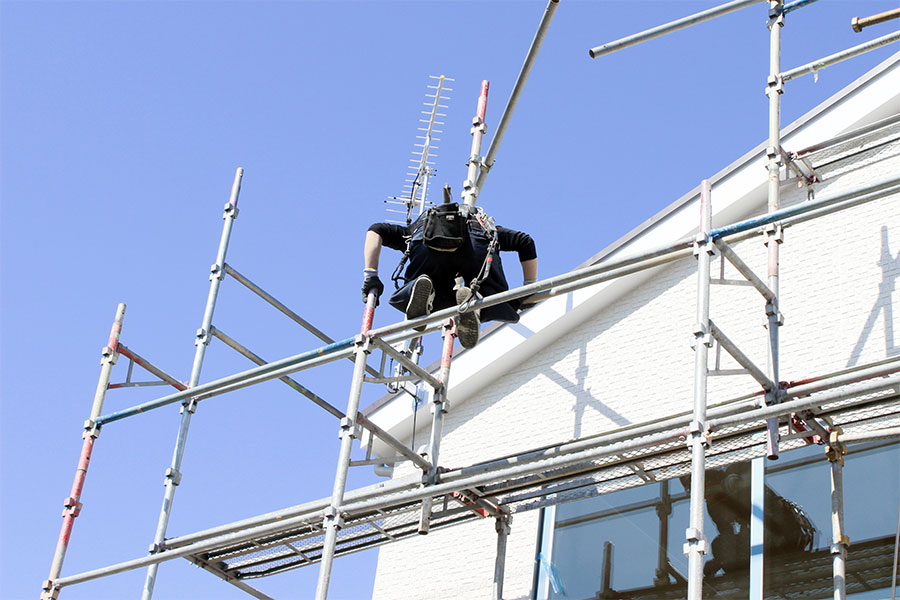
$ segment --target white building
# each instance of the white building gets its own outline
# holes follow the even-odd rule
[[[551,298],[526,311],[518,324],[496,327],[473,349],[454,358],[438,462],[452,472],[485,461],[618,431],[691,411],[694,397],[694,328],[697,321],[697,259],[689,254],[675,261]],[[505,558],[502,598],[601,598],[604,588],[625,594],[606,597],[684,597],[675,572],[686,575],[687,563],[681,551],[687,522],[687,501],[677,477],[686,472],[684,463],[656,466],[622,453],[619,459],[626,474],[572,476],[531,495],[500,487],[497,496],[514,513]],[[789,382],[831,375],[892,359],[895,370],[900,350],[895,334],[895,282],[900,270],[900,194],[896,185],[877,199],[785,227],[780,260],[780,381]],[[783,148],[790,153],[813,147],[802,162],[816,172],[819,182],[806,185],[794,170],[782,169],[782,208],[849,194],[900,174],[900,57],[899,53],[782,131]],[[483,518],[381,546],[374,595],[375,599],[492,598],[497,545],[494,518]],[[891,560],[898,499],[898,445],[851,447],[847,465],[846,532],[851,540],[848,592],[883,589],[861,597],[883,598]],[[829,468],[821,445],[788,452],[807,443],[782,426],[782,461],[766,461],[766,486],[802,509],[818,532],[795,569],[810,574],[802,585],[811,590],[826,578],[820,593],[793,597],[831,597]],[[710,179],[713,229],[767,212],[765,147],[763,143]],[[765,302],[753,287],[713,285],[710,299],[712,321],[764,372],[768,361]],[[698,187],[586,262],[585,267],[634,255],[697,234],[700,215]],[[371,419],[401,439],[411,440],[413,417],[409,396],[385,398],[366,412]],[[709,378],[709,405],[758,393],[761,385],[748,374],[731,374]],[[741,258],[765,281],[768,255],[763,234],[731,244]],[[726,454],[714,438],[709,451],[711,468],[760,456],[765,446],[759,436]],[[891,536],[890,546],[873,550],[881,569],[852,562],[856,543]],[[717,343],[710,352],[710,368],[727,373],[742,367]],[[670,506],[666,550],[659,558],[657,506]],[[735,281],[741,274],[717,253],[712,262],[712,277]],[[419,410],[415,440],[427,441],[431,420],[426,407]],[[415,474],[416,469],[406,461],[393,470],[396,481]],[[896,395],[890,417],[879,416],[878,427],[898,425]],[[706,536],[716,552],[717,530],[707,514]],[[708,573],[706,586],[725,585],[727,574]],[[772,554],[766,558],[767,573],[783,562],[783,556]],[[394,450],[375,442],[376,454],[389,459]],[[735,596],[747,598],[746,570]],[[828,572],[812,577],[824,555]],[[607,509],[633,504],[631,512],[619,514]],[[677,443],[655,447],[660,452],[686,447]],[[612,567],[604,568],[604,541]],[[794,485],[810,475],[817,483]],[[655,586],[657,592],[624,592]],[[672,503],[660,503],[661,487]]]

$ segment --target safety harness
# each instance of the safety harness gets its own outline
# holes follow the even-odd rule
[[[408,282],[402,273],[410,254],[410,248],[414,237],[422,230],[422,240],[425,245],[434,250],[448,252],[455,251],[464,241],[469,222],[473,220],[477,222],[488,239],[488,245],[485,259],[477,275],[469,284],[469,294],[459,307],[460,314],[467,312],[472,301],[476,298],[481,285],[489,276],[494,254],[498,250],[499,242],[495,220],[485,213],[481,207],[471,207],[454,203],[446,203],[429,208],[417,223],[416,228],[406,238],[406,249],[391,277],[397,290]]]

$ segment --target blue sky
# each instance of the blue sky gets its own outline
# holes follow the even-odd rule
[[[118,302],[128,305],[121,342],[182,380],[188,378],[222,221],[221,216],[238,165],[246,172],[227,262],[336,339],[359,330],[363,231],[386,216],[383,200],[401,190],[429,74],[455,78],[438,158],[435,192],[446,181],[459,193],[471,142],[469,128],[482,78],[491,81],[487,118],[489,142],[545,6],[545,2],[54,2],[5,0],[0,5],[0,191],[2,225],[0,487],[0,598],[35,598],[48,571],[97,379],[100,355]],[[768,35],[763,4],[607,57],[591,61],[588,48],[720,3],[703,0],[562,1],[479,202],[504,225],[530,232],[537,241],[541,276],[565,273],[764,140],[767,128]],[[169,532],[178,535],[329,495],[337,454],[337,422],[281,383],[271,383],[203,402],[193,420]],[[144,555],[153,537],[178,423],[176,405],[108,426],[98,440],[63,573],[71,574]],[[854,34],[849,19],[896,8],[896,0],[823,0],[788,16],[781,65],[791,68],[892,31],[897,21]],[[224,281],[214,324],[270,361],[311,349],[319,342],[234,282]],[[784,126],[895,52],[894,45],[788,83],[783,102]],[[154,598],[245,598],[245,594],[181,560],[163,564]],[[336,561],[330,598],[350,599],[370,596],[378,552],[370,551]],[[62,590],[61,599],[136,597],[143,582],[141,570]],[[296,379],[341,408],[346,404],[350,362],[301,373]],[[314,566],[257,582],[260,589],[277,597],[310,597],[318,574]],[[252,366],[225,346],[212,342],[200,381],[208,381]],[[111,390],[104,413],[160,396],[166,388]],[[366,469],[351,475],[352,488],[377,480]],[[383,306],[375,324],[394,323],[400,315]],[[515,284],[521,277],[511,256],[506,271]],[[400,257],[384,253],[382,271],[389,271]],[[363,397],[364,406],[384,393],[373,386]],[[112,380],[124,380],[127,360],[121,359]]]

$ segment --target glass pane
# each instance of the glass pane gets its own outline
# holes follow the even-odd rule
[[[784,453],[782,460],[767,463],[766,486],[765,594],[768,598],[789,593],[791,598],[825,599],[833,597],[831,541],[831,468],[822,445]],[[900,487],[900,445],[882,443],[863,446],[850,446],[843,470],[845,533],[851,540],[846,567],[846,582],[848,597],[860,600],[889,597],[890,582]],[[811,527],[815,534],[805,547],[795,534],[805,527]]]
[[[688,562],[683,552],[684,536],[689,523],[689,478],[682,478],[560,505],[557,509],[550,565],[544,565],[552,572],[549,599],[643,598],[648,599],[681,598],[685,597]],[[707,471],[706,492],[710,500],[704,525],[707,539],[712,541],[714,553],[706,558],[707,581],[704,596],[721,598],[736,597],[746,598],[748,589],[750,488],[749,463]]]

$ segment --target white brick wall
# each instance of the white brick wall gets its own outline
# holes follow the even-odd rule
[[[694,357],[690,345],[696,312],[696,262],[691,258],[658,269],[653,279],[624,295],[618,302],[528,360],[446,415],[441,464],[457,467],[690,409],[692,405]],[[788,228],[781,249],[781,309],[786,319],[781,331],[781,380],[795,380],[900,354],[897,325],[895,283],[900,271],[900,198],[896,195]],[[496,537],[492,519],[487,519],[382,547],[373,598],[387,600],[491,597]],[[763,370],[766,364],[765,302],[751,287],[713,286],[710,317]],[[830,196],[900,172],[900,143],[893,144],[821,170],[827,180],[816,187],[817,198]],[[538,516],[534,511],[516,514],[508,544],[504,599],[523,599],[531,596]],[[759,389],[749,375],[710,378],[710,403]],[[761,236],[734,245],[739,255],[765,280],[767,255]],[[807,200],[805,189],[784,188],[783,206]],[[722,351],[721,368],[737,368],[737,364]],[[725,277],[740,278],[734,269],[726,264]],[[714,261],[713,275],[719,274],[719,260]],[[398,467],[398,475],[410,472]]]

